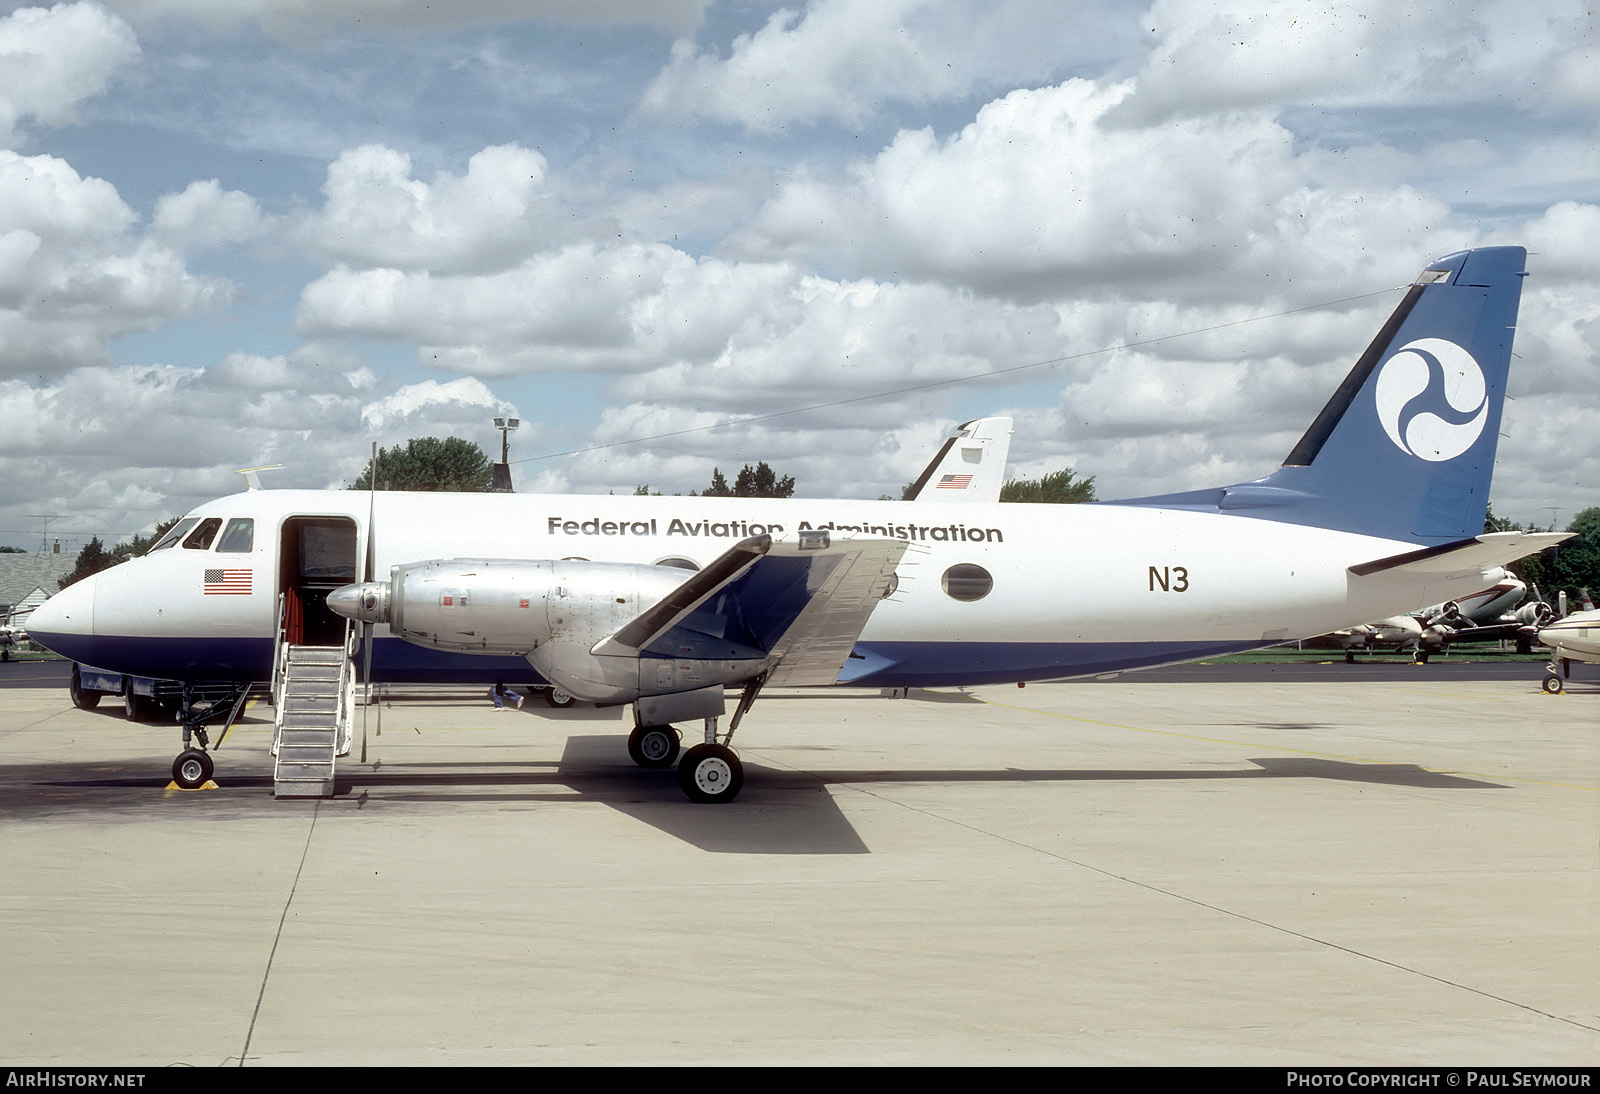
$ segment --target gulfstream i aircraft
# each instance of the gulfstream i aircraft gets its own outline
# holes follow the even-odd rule
[[[190,680],[267,681],[293,648],[342,645],[346,618],[368,635],[361,654],[369,679],[553,684],[589,702],[633,706],[629,751],[641,766],[668,766],[679,754],[678,720],[704,720],[703,738],[679,762],[679,784],[695,801],[732,801],[744,778],[730,738],[764,685],[954,686],[1071,678],[1184,661],[1317,635],[1482,589],[1486,572],[1566,536],[1482,533],[1525,261],[1522,248],[1498,247],[1451,254],[1427,267],[1281,467],[1255,482],[1096,505],[928,505],[898,502],[252,490],[196,508],[144,557],[75,583],[34,612],[33,637],[69,658],[126,673]],[[186,748],[173,768],[187,785],[212,772],[199,702],[184,710]],[[741,689],[725,733],[725,687]]]

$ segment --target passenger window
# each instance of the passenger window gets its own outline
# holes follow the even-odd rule
[[[184,518],[171,528],[155,545],[150,548],[149,553],[174,546],[198,522],[200,518]]]
[[[221,525],[221,519],[212,517],[203,520],[188,537],[183,543],[184,549],[204,550],[209,549]]]
[[[253,550],[253,518],[231,518],[216,547],[218,552],[245,553]]]
[[[945,571],[942,578],[943,590],[953,599],[965,602],[977,601],[988,595],[993,586],[993,579],[989,572],[979,565],[962,563],[952,566]]]

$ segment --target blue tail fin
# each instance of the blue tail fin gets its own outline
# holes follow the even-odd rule
[[[1428,266],[1278,471],[1259,480],[1212,491],[1139,500],[1133,504],[1202,506],[1271,520],[1344,530],[1431,545],[1473,537],[1483,531],[1526,257],[1523,247],[1491,247],[1450,254]]]

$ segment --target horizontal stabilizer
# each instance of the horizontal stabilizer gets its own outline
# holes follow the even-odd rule
[[[1475,538],[1385,557],[1349,567],[1350,574],[1361,577],[1383,574],[1444,578],[1469,575],[1491,567],[1503,565],[1538,552],[1572,537],[1573,533],[1510,533],[1488,533]]]

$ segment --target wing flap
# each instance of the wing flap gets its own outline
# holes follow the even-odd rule
[[[835,683],[872,612],[888,590],[895,568],[906,551],[906,543],[895,540],[869,540],[850,544],[850,554],[835,569],[774,647],[777,663],[769,672],[767,684],[774,686],[825,685]]]

